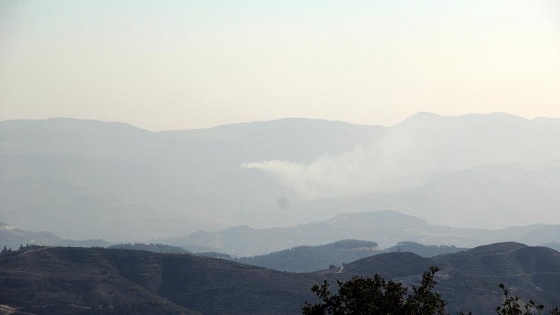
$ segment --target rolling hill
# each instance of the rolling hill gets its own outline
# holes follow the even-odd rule
[[[432,265],[440,267],[440,271],[437,275],[437,289],[443,296],[448,304],[448,310],[451,314],[461,311],[471,311],[475,314],[494,314],[494,308],[502,302],[502,294],[498,287],[498,283],[503,283],[510,289],[512,294],[516,294],[527,300],[532,299],[538,304],[547,305],[550,309],[560,296],[560,253],[549,248],[541,247],[530,247],[519,243],[507,242],[487,245],[453,254],[447,254],[429,258],[421,257],[412,253],[392,253],[378,255],[362,259],[346,265],[342,273],[331,273],[332,279],[347,279],[354,275],[369,276],[375,273],[410,284],[418,284],[418,280],[422,272]]]
[[[21,313],[50,314],[130,314],[135,313],[166,314],[299,314],[304,301],[315,301],[309,288],[323,279],[344,281],[356,275],[370,277],[376,273],[409,285],[417,285],[423,272],[433,265],[440,267],[435,279],[439,282],[436,288],[448,302],[448,311],[452,314],[460,310],[471,311],[475,314],[494,314],[495,307],[501,303],[502,296],[497,284],[503,283],[515,294],[550,307],[560,295],[560,253],[545,247],[531,247],[518,243],[508,242],[482,246],[461,252],[428,258],[405,252],[384,253],[345,264],[344,269],[309,273],[286,273],[224,260],[185,254],[165,254],[134,250],[90,248],[43,248],[0,255],[0,296],[3,305]]]
[[[23,313],[50,314],[254,314],[275,314],[298,313],[304,300],[312,298],[309,289],[314,281],[312,277],[279,272],[223,260],[184,254],[162,254],[132,250],[89,248],[47,248],[0,257],[0,295],[2,303],[10,306]]]
[[[374,255],[382,252],[375,242],[352,240],[343,240],[332,243],[316,246],[302,246],[258,256],[238,258],[234,260],[244,263],[282,271],[297,272],[310,272],[336,266],[362,258]]]

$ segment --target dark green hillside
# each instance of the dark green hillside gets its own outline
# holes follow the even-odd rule
[[[150,269],[150,259],[142,252],[128,252],[130,259],[142,260],[142,265],[138,265],[127,274],[121,274],[121,265],[127,262],[113,263],[118,260],[119,253],[113,250],[74,248],[47,248],[0,259],[0,301],[4,304],[12,306],[23,312],[38,314],[127,314],[140,313],[163,314],[177,314],[181,313],[196,314],[159,296],[149,289],[150,286],[157,286],[157,281],[148,278],[146,282],[153,281],[146,286],[139,285],[142,276],[154,270]],[[133,275],[141,269],[142,273]]]
[[[245,265],[229,261],[185,254],[159,254],[142,251],[94,248],[48,248],[0,258],[0,303],[16,307],[22,312],[41,314],[168,314],[182,313],[193,314],[197,312],[207,314],[275,314],[298,313],[303,302],[311,297],[310,287],[314,281],[306,277]]]
[[[397,252],[393,253],[387,253],[365,258],[345,265],[343,273],[351,275],[357,275],[370,276],[377,273],[388,279],[417,275],[422,275],[430,266],[434,264],[432,259],[419,256],[413,253],[401,252]]]
[[[163,244],[151,244],[137,243],[133,244],[127,243],[129,244],[118,244],[109,246],[109,248],[122,249],[136,250],[140,250],[159,253],[183,253],[181,254],[192,253],[185,249],[180,247]]]
[[[518,243],[510,242],[508,243],[500,243],[479,247],[453,255],[449,255],[435,258],[435,260],[451,266],[463,274],[471,276],[483,276],[488,275],[493,276],[527,274],[542,272],[560,273],[560,253],[549,248],[543,247],[531,247]]]
[[[348,263],[363,258],[383,253],[400,251],[414,253],[423,257],[433,257],[439,255],[459,252],[466,249],[453,246],[448,246],[424,245],[413,242],[401,242],[397,245],[384,250],[379,249],[376,242],[353,240],[342,240],[330,244],[315,246],[300,246],[285,250],[274,252],[269,254],[250,257],[242,257],[234,260],[253,265],[260,266],[277,270],[295,272],[310,272],[330,268],[338,271],[342,263]],[[232,259],[226,256],[217,258]]]
[[[308,272],[330,268],[328,266],[340,266],[341,264],[350,262],[382,252],[378,247],[376,242],[353,240],[342,240],[333,243],[317,246],[301,246],[260,256],[238,258],[237,261],[249,264],[278,270],[296,272]]]
[[[413,253],[399,252],[379,254],[345,264],[342,270],[324,271],[312,274],[299,274],[276,271],[230,261],[187,254],[166,254],[135,250],[92,248],[42,248],[30,246],[27,252],[6,253],[0,256],[0,303],[24,312],[36,314],[190,314],[299,314],[305,301],[313,302],[315,298],[310,290],[313,284],[326,280],[347,280],[354,276],[370,277],[377,273],[406,285],[418,285],[423,272],[433,265],[441,269],[436,275],[437,289],[448,303],[448,313],[455,314],[459,311],[470,311],[478,315],[495,314],[495,307],[502,302],[502,293],[498,285],[503,282],[511,293],[550,307],[554,301],[560,301],[560,253],[545,247],[530,247],[516,242],[487,245],[458,253],[426,258]],[[334,245],[338,248],[348,248],[351,242]]]
[[[549,248],[543,247],[531,247],[518,243],[508,242],[483,246],[452,255],[439,256],[434,259],[434,263],[443,267],[442,274],[445,278],[441,280],[442,287],[450,291],[446,295],[449,305],[454,305],[456,309],[471,310],[476,314],[480,313],[499,302],[501,298],[500,292],[496,288],[496,284],[502,283],[511,288],[512,293],[545,305],[552,305],[553,301],[560,301],[560,253]]]
[[[206,314],[274,314],[299,313],[303,301],[310,298],[310,293],[309,289],[314,282],[303,276],[279,272],[223,260],[192,256],[188,259],[178,256],[166,256],[162,263],[162,277],[163,285],[159,292],[163,296],[178,304],[187,305]]]
[[[502,302],[502,293],[497,284],[503,283],[509,288],[512,294],[516,294],[528,300],[531,299],[540,304],[551,306],[554,301],[560,301],[560,253],[549,248],[543,247],[530,247],[519,243],[509,242],[488,245],[457,253],[438,256],[431,258],[424,258],[412,253],[401,252],[387,253],[365,258],[345,265],[343,272],[324,275],[327,279],[347,280],[354,275],[369,277],[376,273],[381,274],[386,278],[404,282],[408,284],[417,284],[423,271],[427,270],[431,265],[438,266],[441,271],[435,276],[438,282],[437,289],[444,297],[448,304],[448,312],[453,315],[460,311],[471,311],[475,314],[495,314],[495,307]]]
[[[560,242],[550,242],[540,245],[543,246],[548,247],[557,251],[560,251]]]
[[[388,252],[400,252],[398,251],[407,252],[411,252],[423,257],[433,257],[439,255],[445,254],[456,253],[467,249],[454,246],[442,245],[425,245],[414,242],[409,241],[407,242],[400,242],[396,245],[391,247],[386,250]]]

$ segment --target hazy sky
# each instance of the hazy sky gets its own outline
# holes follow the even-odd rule
[[[344,1],[313,0],[195,1],[102,1],[2,0],[0,4],[0,120],[25,118],[72,117],[126,122],[152,130],[201,128],[228,123],[289,117],[304,117],[346,121],[354,123],[391,125],[419,111],[428,111],[445,115],[502,111],[531,118],[537,116],[560,117],[560,1],[433,1]]]

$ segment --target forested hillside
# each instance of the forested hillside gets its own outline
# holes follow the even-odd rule
[[[494,314],[495,307],[502,303],[502,293],[497,284],[503,283],[515,294],[551,307],[560,296],[560,253],[545,247],[531,247],[517,243],[496,243],[457,253],[427,258],[411,253],[395,252],[376,255],[345,264],[342,269],[309,273],[286,273],[224,260],[185,254],[163,254],[137,250],[86,248],[31,248],[0,254],[0,295],[2,303],[23,313],[50,314],[123,314],[138,312],[156,314],[182,313],[227,314],[299,314],[305,301],[316,301],[310,289],[314,283],[322,283],[323,279],[345,281],[354,276],[370,277],[376,274],[408,285],[418,285],[423,272],[436,265],[441,269],[436,275],[437,289],[447,301],[449,313],[453,314],[459,311],[471,311],[475,314]]]

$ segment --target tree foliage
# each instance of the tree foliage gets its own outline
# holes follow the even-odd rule
[[[303,308],[303,315],[339,315],[350,314],[359,315],[363,314],[374,315],[388,315],[392,314],[407,315],[430,315],[434,314],[441,315],[445,314],[445,302],[441,295],[433,290],[437,283],[434,279],[434,275],[438,271],[438,267],[431,267],[429,271],[424,273],[419,287],[412,287],[412,293],[402,284],[391,280],[387,281],[381,276],[377,274],[372,278],[354,277],[350,280],[345,282],[337,281],[339,288],[337,293],[331,294],[328,281],[324,281],[322,285],[314,285],[311,290],[323,301],[313,305],[306,302]]]
[[[510,295],[509,291],[504,284],[500,284],[499,286],[502,290],[505,298],[504,302],[496,308],[496,313],[499,315],[532,315],[541,314],[542,310],[544,309],[544,305],[537,305],[534,301],[530,300],[523,303],[518,295]],[[554,306],[549,312],[548,314],[553,315],[560,315],[560,309]]]
[[[345,282],[337,281],[339,288],[336,294],[331,294],[329,282],[325,281],[320,285],[313,285],[312,290],[322,302],[315,304],[304,303],[303,315],[344,315],[348,314],[357,315],[440,315],[448,314],[445,311],[446,302],[438,292],[433,290],[437,283],[434,279],[434,275],[438,271],[438,267],[431,267],[423,276],[419,287],[412,286],[412,292],[402,284],[391,280],[387,281],[381,276],[377,274],[372,278],[365,278],[356,276]],[[544,306],[538,305],[533,301],[523,302],[519,296],[511,294],[504,284],[499,285],[504,295],[504,300],[501,305],[496,308],[496,315],[533,315],[542,314]],[[560,315],[560,309],[555,304],[547,314],[552,315]],[[459,315],[468,314],[460,311]]]
[[[24,253],[40,249],[46,248],[46,246],[39,245],[35,244],[26,244],[25,246],[21,244],[18,250],[12,250],[12,247],[8,248],[7,246],[4,246],[2,250],[0,252],[0,257],[4,256],[5,257],[13,256]]]

